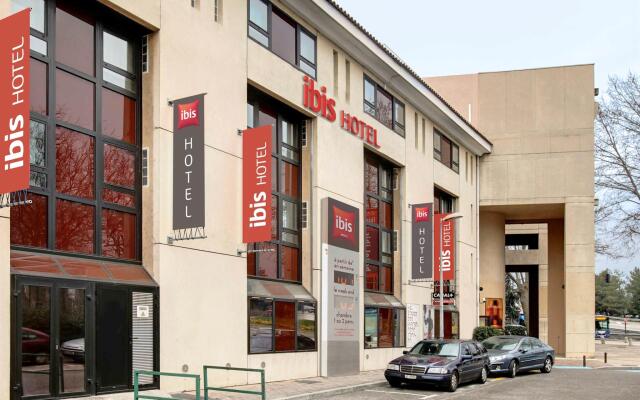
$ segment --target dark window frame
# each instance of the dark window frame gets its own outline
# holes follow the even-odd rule
[[[247,104],[253,106],[253,121],[260,126],[259,118],[260,106],[264,104],[276,112],[276,135],[277,143],[272,146],[272,158],[276,159],[277,165],[271,167],[276,169],[276,190],[272,191],[272,198],[276,199],[278,208],[277,227],[277,238],[269,241],[248,245],[248,251],[268,245],[275,245],[277,253],[277,278],[272,278],[249,274],[252,278],[301,284],[302,280],[302,177],[302,155],[301,128],[304,124],[303,120],[274,99],[255,91],[248,96]],[[280,190],[280,165],[285,162],[298,166],[298,182],[299,198],[293,198]],[[282,247],[289,247],[298,249],[298,268],[297,275],[299,280],[290,280],[282,279],[283,261],[283,254]],[[297,204],[297,232],[283,228],[283,209],[282,205],[286,201]],[[282,120],[293,124],[298,133],[298,149],[282,142]],[[283,232],[298,235],[298,244],[282,240]],[[281,151],[282,148],[297,152],[300,160],[297,161],[283,155]],[[258,271],[260,259],[256,252],[255,261],[256,272]]]
[[[386,127],[392,130],[401,136],[405,138],[406,118],[406,110],[405,103],[401,101],[386,90],[370,77],[366,73],[363,76],[363,111],[367,114],[372,116]],[[379,90],[391,99],[391,125],[386,124],[381,117],[377,106],[378,94]],[[374,102],[373,104],[366,100],[366,82],[372,85],[374,89]],[[396,109],[396,104],[403,108],[403,116],[404,121],[401,123],[397,120]],[[371,114],[370,110],[374,110],[375,112]]]
[[[394,222],[393,181],[393,166],[374,155],[366,153],[364,159],[364,163],[363,167],[366,175],[367,163],[376,164],[377,169],[378,193],[369,192],[364,188],[365,215],[368,202],[366,198],[374,198],[378,203],[378,224],[371,223],[365,218],[365,229],[363,233],[365,236],[365,247],[366,245],[366,230],[368,226],[378,230],[378,260],[372,260],[366,257],[366,250],[365,253],[365,263],[364,270],[365,280],[364,291],[388,294],[393,294],[394,290],[394,272],[395,268],[393,239],[394,235]],[[366,274],[367,265],[375,265],[378,270],[378,290],[367,289]],[[381,268],[389,268],[391,271],[390,291],[387,292],[380,289],[380,275]],[[383,226],[381,216],[382,203],[388,203],[391,207],[391,227],[387,228]],[[389,171],[390,187],[386,190],[389,194],[389,198],[382,196],[381,177],[384,170]],[[382,240],[383,232],[388,233],[390,238],[391,253],[384,253],[382,249]],[[391,264],[383,262],[383,255],[391,256]]]
[[[20,250],[59,254],[67,254],[92,259],[115,260],[125,263],[140,264],[142,257],[142,203],[141,166],[142,132],[142,87],[140,49],[142,38],[145,32],[123,16],[117,15],[99,4],[83,4],[81,9],[95,15],[94,36],[94,75],[89,75],[56,60],[56,0],[45,0],[45,33],[31,29],[31,34],[47,43],[47,56],[32,49],[29,57],[45,64],[47,77],[47,116],[30,110],[30,119],[45,125],[45,148],[46,162],[45,167],[30,166],[34,171],[46,174],[46,188],[30,186],[29,192],[47,197],[47,247],[34,247],[11,243],[11,248]],[[88,136],[94,141],[94,199],[88,199],[58,192],[56,186],[56,135],[57,127]],[[74,203],[91,206],[93,210],[94,250],[92,254],[56,249],[56,200],[66,200]],[[56,73],[59,70],[93,85],[94,107],[94,129],[90,130],[80,126],[56,118]],[[135,118],[135,143],[131,144],[102,134],[102,92],[105,88],[136,101]],[[136,221],[134,259],[124,259],[103,255],[102,242],[102,210],[122,212],[134,215]],[[134,154],[134,185],[132,189],[104,183],[104,148],[107,144]],[[103,46],[103,31],[125,40],[133,46],[133,57],[134,73],[124,71],[104,61]],[[104,201],[102,195],[104,188],[133,196],[135,200],[134,207],[128,207]],[[134,81],[136,91],[128,90],[104,80],[103,68],[110,70]]]
[[[374,347],[367,347],[366,336],[366,330],[364,330],[364,324],[363,327],[363,334],[364,336],[363,341],[365,350],[369,349],[386,348],[402,348],[406,347],[406,308],[402,307],[388,307],[373,305],[365,305],[364,309],[376,309],[376,323],[377,345]],[[404,313],[405,324],[403,325],[400,334],[400,343],[396,343],[395,338],[395,330],[396,326],[394,323],[392,326],[393,338],[393,343],[391,347],[386,346],[382,347],[379,346],[380,328],[380,309],[388,309],[392,311],[392,322],[401,321],[395,318],[396,312],[403,311]],[[366,312],[363,311],[365,316]]]
[[[459,174],[459,147],[458,145],[440,131],[434,127],[433,134],[433,139],[434,143],[433,148],[434,153],[433,154],[434,159],[438,161],[442,164],[446,166],[455,172]],[[443,140],[444,141],[448,142],[450,146],[449,155],[449,163],[443,162],[442,145]],[[456,154],[456,158],[458,161],[454,161],[454,154]],[[440,148],[436,148],[436,143],[438,143],[439,147]]]
[[[318,67],[317,63],[318,59],[317,54],[317,36],[313,34],[296,20],[279,8],[273,5],[271,1],[267,0],[258,0],[267,6],[267,32],[250,20],[250,14],[251,0],[247,1],[247,37],[268,50],[281,59],[294,67],[303,73],[310,76],[316,80]],[[280,14],[288,17],[289,20],[295,23],[296,31],[295,37],[296,41],[295,56],[296,64],[291,63],[273,51],[272,44],[273,40],[272,33],[272,17],[274,8]],[[301,55],[301,39],[300,37],[302,31],[308,36],[314,40],[314,54],[315,62],[312,62]],[[250,32],[250,28],[256,29],[266,37],[268,42],[267,46],[251,36]],[[300,66],[300,60],[313,67],[314,72],[312,76]]]
[[[247,299],[247,352],[249,355],[256,354],[272,354],[274,353],[281,354],[287,353],[318,352],[318,307],[316,301],[302,300],[297,300],[249,296]],[[250,322],[251,302],[253,300],[266,301],[271,303],[272,314],[271,319],[272,326],[271,330],[272,350],[263,352],[251,352],[251,326]],[[287,350],[277,351],[275,346],[276,302],[294,303],[295,337],[295,350]],[[299,329],[298,318],[298,306],[301,304],[306,304],[314,306],[314,333],[315,349],[310,349],[298,350],[298,333]]]

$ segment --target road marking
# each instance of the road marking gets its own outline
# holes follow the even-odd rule
[[[420,400],[424,400],[433,398],[439,396],[435,394],[430,395],[426,395],[413,393],[407,393],[396,391],[389,391],[379,390],[367,389],[364,391],[370,392],[383,393],[396,395],[397,394],[405,395],[416,396],[420,397]]]
[[[591,367],[573,366],[554,366],[554,368],[560,369],[564,369],[581,370],[588,370],[593,368]]]

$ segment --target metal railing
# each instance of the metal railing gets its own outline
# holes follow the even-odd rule
[[[262,400],[266,400],[265,372],[264,369],[237,368],[222,366],[208,366],[203,366],[204,386],[204,399],[208,400],[208,394],[209,390],[216,391],[229,392],[247,394],[260,395]],[[260,373],[261,377],[261,390],[259,391],[237,389],[221,387],[210,387],[208,384],[208,370],[223,370],[230,371],[253,372]]]
[[[134,400],[142,399],[157,400],[176,400],[171,397],[163,397],[148,395],[139,394],[139,375],[154,376],[164,376],[186,378],[190,378],[195,379],[195,400],[200,400],[200,392],[201,388],[200,379],[200,375],[191,374],[175,373],[169,373],[154,371],[134,370]],[[205,380],[206,383],[206,377]]]

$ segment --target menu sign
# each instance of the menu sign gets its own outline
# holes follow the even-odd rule
[[[417,342],[421,340],[423,336],[420,330],[420,305],[408,303],[406,306],[406,347],[412,348]]]

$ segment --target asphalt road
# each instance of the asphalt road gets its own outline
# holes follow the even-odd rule
[[[538,372],[521,373],[515,379],[503,378],[490,378],[486,384],[469,384],[461,385],[457,392],[453,393],[426,387],[404,387],[400,389],[395,389],[386,384],[356,392],[334,397],[336,399],[379,399],[428,400],[462,399],[487,400],[547,400],[551,399],[568,400],[627,400],[640,398],[640,370],[574,369],[555,368],[550,374],[542,374]]]

